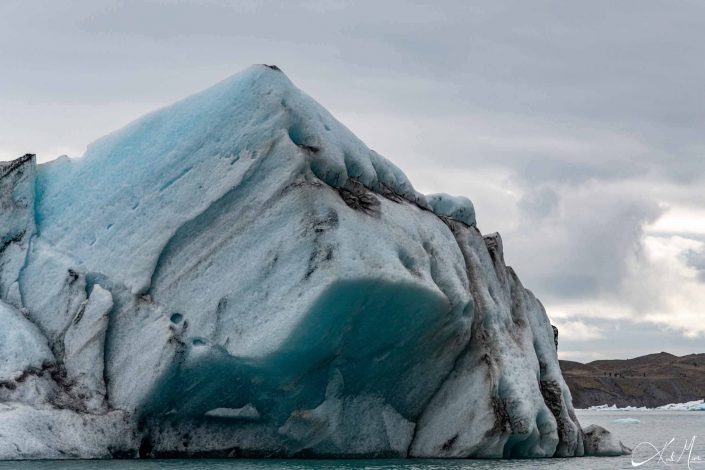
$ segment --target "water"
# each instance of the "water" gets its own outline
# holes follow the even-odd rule
[[[676,460],[682,452],[684,444],[697,435],[691,457],[690,468],[705,470],[705,413],[698,412],[650,411],[629,412],[617,411],[580,411],[578,415],[581,425],[597,424],[611,430],[628,446],[637,449],[633,456],[606,458],[550,459],[532,460],[365,460],[176,460],[146,461],[66,461],[0,462],[0,470],[252,470],[303,470],[307,469],[324,470],[433,470],[530,469],[537,468],[551,470],[581,469],[602,470],[633,468],[632,460],[638,463],[646,460],[658,452],[643,442],[649,442],[661,451],[671,439],[676,439],[662,454],[664,459]],[[638,468],[646,469],[665,468],[676,469],[688,469],[687,451],[679,462],[659,462],[657,457]]]

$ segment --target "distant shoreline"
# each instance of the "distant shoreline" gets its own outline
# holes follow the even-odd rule
[[[560,364],[563,376],[571,392],[574,408],[581,409],[603,406],[619,408],[632,408],[655,409],[666,405],[679,404],[701,401],[705,398],[705,354],[693,354],[680,357],[664,352],[624,360],[597,360],[585,364],[573,361],[560,360]]]

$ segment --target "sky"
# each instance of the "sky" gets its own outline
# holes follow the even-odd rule
[[[501,232],[507,261],[544,304],[553,323],[560,327],[559,356],[564,359],[627,358],[662,350],[681,355],[705,350],[705,1],[446,1],[442,2],[382,1],[21,1],[0,1],[0,160],[10,160],[30,151],[43,163],[63,154],[79,158],[89,143],[144,114],[207,87],[255,63],[275,64],[370,146],[402,168],[419,191],[465,195],[473,200],[482,233]]]

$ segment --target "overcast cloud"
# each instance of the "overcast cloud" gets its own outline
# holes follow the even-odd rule
[[[560,352],[563,358],[587,360],[599,357],[627,357],[663,350],[678,354],[705,351],[705,92],[705,3],[692,1],[485,2],[331,1],[284,2],[234,1],[4,1],[0,5],[0,159],[10,159],[32,151],[44,162],[62,154],[81,156],[87,144],[146,112],[200,90],[254,63],[277,63],[297,85],[318,100],[368,144],[401,167],[420,191],[463,194],[474,200],[482,232],[501,231],[508,261],[543,302],[561,332]]]

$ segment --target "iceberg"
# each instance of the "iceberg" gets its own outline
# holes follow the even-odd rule
[[[585,436],[585,449],[587,454],[598,454],[604,456],[618,456],[631,453],[631,450],[622,444],[615,436],[605,429],[600,426],[594,425],[590,425],[584,430]]]
[[[705,411],[705,400],[697,400],[683,403],[672,403],[653,408],[629,406],[620,408],[615,405],[599,405],[590,407],[586,410],[593,411],[672,411]]]
[[[613,420],[610,422],[617,424],[639,424],[642,422],[638,419],[634,418],[618,418]]]
[[[705,400],[697,400],[693,401],[684,403],[678,403],[663,405],[657,408],[658,410],[671,411],[705,411]]]
[[[419,194],[399,168],[364,144],[274,66],[256,65],[202,92],[146,116],[90,145],[82,159],[61,158],[38,166],[32,154],[0,166],[0,315],[6,327],[0,332],[0,459],[202,456],[361,457],[560,457],[613,454],[620,448],[606,430],[590,434],[581,429],[558,364],[554,330],[543,307],[505,262],[499,234],[483,235],[477,227],[472,202],[464,197]]]

